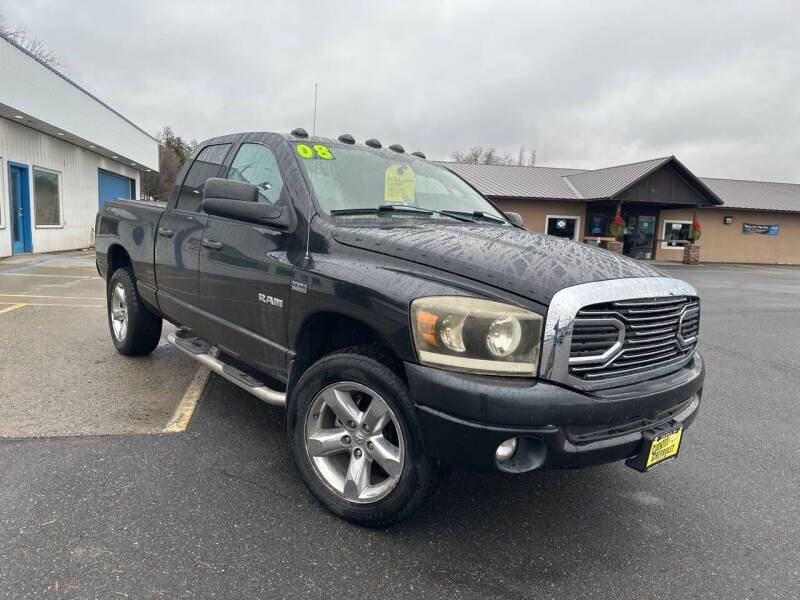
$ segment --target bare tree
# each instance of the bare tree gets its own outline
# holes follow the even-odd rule
[[[526,154],[526,149],[524,145],[520,146],[520,147],[516,164],[520,166],[535,166],[536,160],[536,150],[532,148],[529,153]]]
[[[6,23],[4,15],[0,10],[0,34],[14,42],[29,52],[38,59],[52,68],[60,71],[64,70],[65,65],[59,60],[55,53],[48,49],[40,39],[30,37],[28,32],[24,25],[20,24],[13,28]]]
[[[475,164],[506,165],[511,165],[515,164],[515,160],[510,155],[498,153],[494,147],[489,147],[473,146],[467,151],[455,151],[451,153],[451,158],[456,162]]]
[[[499,154],[494,147],[473,146],[467,151],[455,151],[451,153],[451,158],[456,162],[474,164],[505,165],[534,166],[536,161],[536,150],[534,149],[527,153],[524,145],[520,147],[517,158],[513,158],[510,154]]]
[[[184,162],[188,159],[197,143],[195,140],[187,142],[180,136],[175,135],[171,127],[165,125],[157,135],[159,146],[159,172],[144,173],[141,178],[141,188],[142,196],[152,199],[166,201],[168,198],[178,174]]]

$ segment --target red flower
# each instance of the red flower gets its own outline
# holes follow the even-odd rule
[[[692,228],[696,231],[701,231],[701,226],[699,222],[694,222]]]
[[[614,219],[615,226],[616,225],[622,225],[623,223],[621,216],[617,215],[616,215]]]

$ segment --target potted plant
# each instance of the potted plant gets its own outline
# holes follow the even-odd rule
[[[610,251],[618,253],[622,253],[624,245],[621,240],[625,229],[620,207],[618,206],[615,216],[609,227],[609,230],[615,241],[608,241],[606,247]]]
[[[695,265],[699,264],[700,247],[697,243],[701,237],[702,233],[702,227],[697,218],[696,211],[693,215],[693,220],[689,237],[689,244],[684,246],[683,263],[686,264]]]

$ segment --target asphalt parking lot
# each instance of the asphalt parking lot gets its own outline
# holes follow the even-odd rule
[[[365,530],[335,519],[314,501],[297,475],[286,443],[282,410],[267,406],[213,375],[184,433],[159,433],[195,374],[194,368],[161,346],[149,359],[118,358],[107,335],[103,308],[73,308],[83,327],[61,326],[61,317],[73,311],[27,306],[3,313],[19,296],[0,306],[1,377],[0,439],[0,597],[13,598],[730,598],[800,598],[800,451],[798,446],[800,386],[800,268],[709,265],[692,268],[675,265],[667,270],[697,285],[703,299],[701,348],[709,368],[703,406],[696,424],[687,431],[679,459],[644,476],[619,464],[578,471],[543,472],[517,476],[452,473],[414,518],[384,530]],[[67,385],[69,408],[53,403],[52,370],[64,377],[74,368],[67,361],[105,360],[117,375],[113,418],[81,416],[80,411],[102,413],[113,392],[104,386],[81,402],[81,380]],[[89,278],[63,290],[8,288],[27,278],[1,274],[14,266],[0,260],[0,293],[102,297],[102,281]],[[46,426],[38,426],[29,405],[46,400]],[[69,273],[91,275],[85,264],[61,265]],[[18,272],[49,274],[55,263]],[[58,420],[71,412],[71,424],[59,430]],[[40,349],[46,346],[71,350],[52,354]],[[29,373],[24,385],[11,368]],[[143,410],[140,390],[150,390]],[[80,428],[83,417],[93,422],[92,428]]]
[[[2,361],[0,372],[0,437],[22,437],[159,432],[174,414],[176,405],[198,369],[192,361],[163,341],[152,355],[139,360],[130,360],[110,352],[105,306],[105,285],[96,272],[93,252],[70,252],[45,255],[22,255],[0,260],[0,354]]]

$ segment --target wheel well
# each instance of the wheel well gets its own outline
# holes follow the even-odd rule
[[[396,359],[400,362],[390,347],[376,330],[358,319],[337,313],[317,313],[306,320],[297,338],[296,351],[287,387],[287,397],[299,378],[311,365],[322,357],[339,350],[358,345],[373,344],[383,347]]]
[[[110,277],[117,269],[125,267],[132,267],[132,262],[126,250],[121,245],[114,245],[110,247],[107,255],[108,259],[108,270],[107,277]]]

